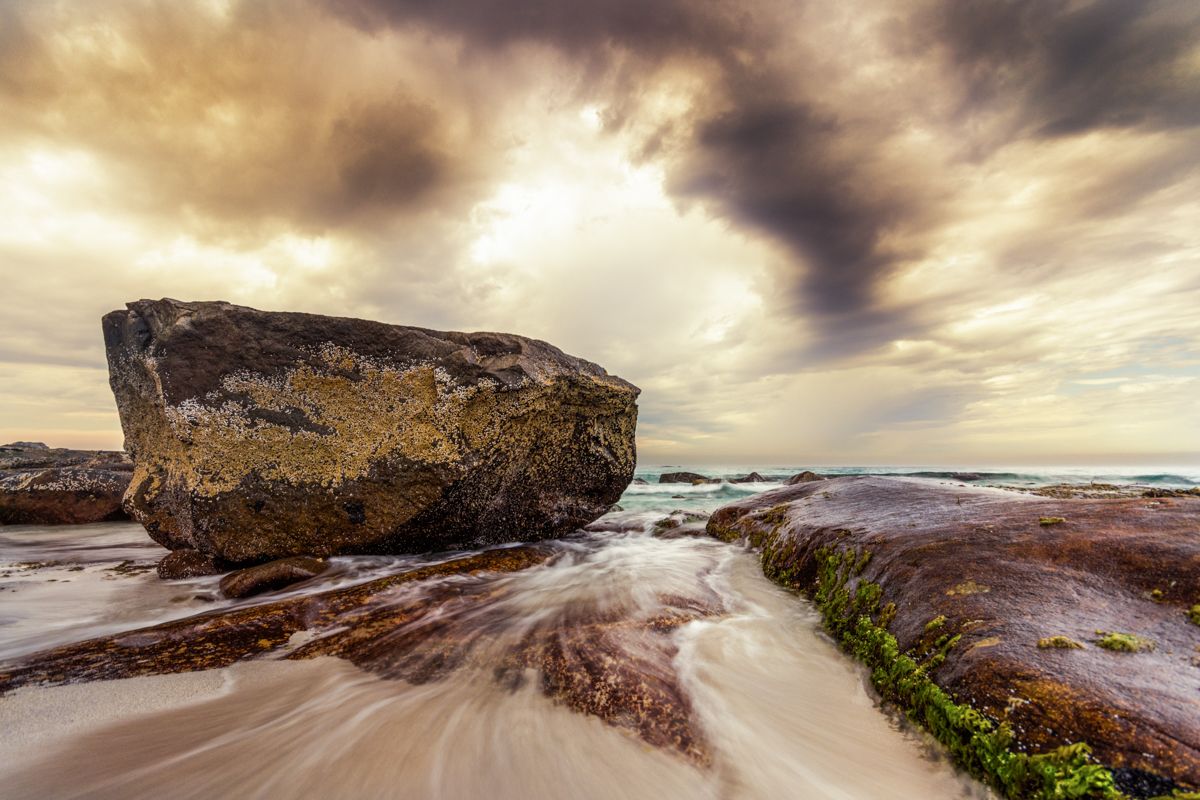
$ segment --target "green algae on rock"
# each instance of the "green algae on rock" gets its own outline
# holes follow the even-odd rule
[[[1095,640],[1096,646],[1112,651],[1134,653],[1154,650],[1156,645],[1153,641],[1133,634],[1097,630],[1096,633],[1099,638]]]
[[[1061,635],[1048,636],[1038,640],[1037,647],[1041,649],[1086,649],[1083,644],[1069,637]]]
[[[443,332],[358,320],[292,313],[272,313],[220,303],[140,300],[105,316],[103,324],[111,382],[135,471],[124,504],[156,541],[171,549],[191,548],[235,565],[304,554],[407,552],[554,537],[600,517],[633,478],[638,388],[544,342],[507,334]]]
[[[1188,659],[1196,637],[1181,599],[1200,597],[1200,501],[1180,497],[1149,504],[1140,498],[1053,500],[995,489],[932,484],[906,478],[848,477],[771,491],[724,506],[710,517],[708,533],[726,541],[743,540],[760,549],[764,574],[782,586],[812,596],[834,638],[870,668],[878,691],[946,745],[958,762],[1011,797],[1150,797],[1194,790],[1200,783],[1200,675]],[[1133,658],[1120,658],[1099,648],[1071,649],[1069,657],[1057,647],[1033,648],[1049,628],[1082,637],[1098,625],[1136,630],[1160,645]],[[1029,522],[1063,510],[1073,523],[1048,529]],[[1143,594],[1164,583],[1174,588],[1160,603],[1146,603]],[[941,615],[944,624],[928,628]]]

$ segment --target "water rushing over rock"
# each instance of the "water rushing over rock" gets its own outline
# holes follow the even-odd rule
[[[642,509],[612,514],[618,530],[583,532],[559,541],[434,557],[340,557],[310,582],[252,602],[219,599],[214,575],[169,583],[133,568],[152,565],[154,554],[120,542],[138,538],[134,526],[108,526],[103,550],[89,549],[87,537],[39,544],[33,529],[10,529],[0,537],[0,556],[11,563],[37,552],[37,563],[14,571],[12,597],[35,592],[41,575],[80,581],[74,603],[108,586],[125,595],[111,602],[144,610],[116,633],[81,643],[81,626],[39,636],[40,651],[6,659],[0,723],[9,734],[0,746],[0,783],[10,797],[254,796],[357,797],[394,793],[399,785],[412,797],[847,797],[967,797],[983,792],[956,774],[924,741],[879,712],[859,673],[819,632],[813,612],[763,579],[753,553],[694,535],[704,523],[698,511],[676,515],[679,524],[654,532],[662,513]],[[156,624],[142,595],[165,589],[180,598]],[[107,581],[97,576],[119,558],[129,566]]]

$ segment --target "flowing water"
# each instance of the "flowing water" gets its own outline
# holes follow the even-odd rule
[[[24,687],[0,699],[0,796],[8,798],[104,797],[537,798],[988,798],[985,789],[956,772],[924,737],[878,705],[861,670],[824,636],[812,606],[764,580],[753,552],[698,536],[703,515],[735,497],[773,487],[776,483],[658,485],[656,469],[641,471],[615,510],[585,530],[540,549],[537,564],[519,571],[451,574],[383,589],[329,623],[295,633],[285,646],[219,669],[50,687]],[[214,611],[342,596],[386,576],[463,556],[338,558],[322,577],[254,601],[221,600],[214,577],[164,583],[147,569],[163,552],[133,523],[54,528],[16,526],[0,529],[0,665],[58,645]],[[1008,483],[1088,479],[1194,486],[1196,475],[1048,472],[998,479]]]

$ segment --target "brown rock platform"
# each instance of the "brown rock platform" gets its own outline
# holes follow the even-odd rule
[[[831,553],[852,554],[858,571],[849,580],[848,589],[871,582],[882,589],[880,618],[901,649],[917,658],[957,635],[944,660],[929,661],[928,674],[957,701],[1012,729],[1015,749],[1034,753],[1077,742],[1088,742],[1097,760],[1113,769],[1120,785],[1200,787],[1200,626],[1190,621],[1189,610],[1200,601],[1200,497],[1090,499],[1053,498],[907,478],[847,477],[784,487],[729,504],[711,515],[708,532],[726,540],[745,538],[762,549],[764,572],[781,584],[803,592],[819,592],[819,562]],[[1110,633],[1134,635],[1139,647],[1115,649]]]
[[[43,651],[0,666],[0,695],[25,685],[49,685],[221,668],[246,659],[341,657],[380,677],[419,684],[439,680],[455,670],[473,667],[504,688],[514,688],[535,674],[542,694],[575,711],[593,715],[652,746],[664,748],[693,763],[706,764],[712,755],[672,661],[677,651],[671,633],[689,621],[724,613],[719,599],[709,591],[694,597],[664,597],[656,614],[646,618],[608,607],[581,605],[532,623],[509,604],[520,599],[506,576],[546,563],[560,554],[555,544],[536,544],[494,549],[410,569],[354,585],[298,595],[259,604],[243,604],[178,620]]]

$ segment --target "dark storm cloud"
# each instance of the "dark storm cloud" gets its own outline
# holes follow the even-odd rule
[[[648,137],[642,152],[667,163],[669,190],[680,199],[699,199],[741,226],[768,235],[792,252],[795,267],[782,281],[797,301],[784,304],[807,316],[828,333],[879,332],[881,317],[888,317],[887,330],[897,328],[898,315],[885,313],[876,292],[879,281],[895,269],[903,255],[885,243],[891,228],[911,223],[928,212],[928,193],[916,190],[893,168],[890,181],[879,179],[879,155],[892,130],[843,121],[823,100],[836,96],[836,86],[805,87],[803,66],[793,56],[777,57],[795,31],[797,10],[767,4],[629,0],[606,2],[543,2],[358,0],[326,4],[330,11],[362,27],[419,25],[466,40],[468,54],[521,42],[550,45],[591,68],[590,79],[610,96],[607,119],[618,126],[644,89],[631,74],[652,82],[657,67],[680,60],[712,73],[711,82],[679,134],[668,137],[661,130]],[[842,339],[838,348],[871,345],[858,334]]]
[[[950,75],[963,75],[969,110],[1009,106],[1018,111],[1018,124],[1036,136],[1061,136],[1104,127],[1176,128],[1200,125],[1200,84],[1194,59],[1200,30],[1200,5],[1192,0],[1100,0],[1083,4],[1062,0],[937,0],[913,16],[908,29],[913,52],[931,46],[947,56]]]
[[[741,8],[736,3],[692,2],[685,0],[566,0],[533,0],[517,3],[506,0],[324,0],[326,9],[364,29],[417,23],[467,38],[474,45],[501,46],[520,41],[539,41],[567,48],[592,47],[611,44],[633,49],[648,56],[687,51],[713,53],[722,58],[733,46],[757,44],[751,7]]]
[[[334,229],[373,233],[428,211],[461,216],[486,192],[489,170],[503,163],[505,143],[487,138],[506,97],[527,90],[525,72],[505,84],[505,48],[529,44],[561,52],[581,95],[602,105],[609,129],[639,130],[642,154],[665,166],[668,191],[681,202],[699,201],[742,230],[767,235],[792,257],[779,279],[777,306],[819,327],[823,354],[845,355],[918,330],[932,311],[901,306],[886,290],[887,280],[924,256],[954,204],[944,165],[915,159],[899,142],[914,128],[934,142],[926,152],[969,152],[981,160],[1015,139],[1043,140],[1113,127],[1172,131],[1200,123],[1200,85],[1192,52],[1200,26],[1200,4],[1190,0],[938,0],[887,7],[893,50],[882,56],[853,24],[861,10],[833,2],[642,0],[312,0],[311,7],[270,1],[233,3],[229,17],[207,15],[194,6],[172,3],[20,6],[0,0],[0,112],[10,130],[63,142],[84,142],[125,174],[136,213],[202,217],[216,227],[280,224],[308,231]],[[353,73],[353,56],[384,29],[428,34],[427,40],[462,42],[458,62],[434,77],[409,75],[401,60],[379,72]],[[1119,177],[1070,201],[1081,216],[1106,201],[1113,209],[1172,183],[1191,156],[1159,158],[1162,169]],[[702,80],[690,111],[647,130],[637,127],[639,105],[672,68]],[[87,16],[123,32],[135,57],[119,58],[101,48],[51,52],[59,34]],[[963,114],[990,118],[977,125],[959,125],[921,107],[920,94],[934,105],[959,90]],[[907,86],[909,64],[928,64],[927,85]],[[345,51],[315,52],[338,41]],[[879,77],[852,76],[859,66]]]
[[[399,99],[392,102],[377,103],[347,112],[335,120],[329,145],[335,156],[336,181],[322,201],[323,210],[333,217],[351,215],[367,207],[393,211],[410,205],[430,194],[440,181],[445,180],[450,169],[447,156],[437,149],[437,113],[431,108]]]
[[[817,311],[831,316],[864,310],[872,304],[871,290],[877,277],[888,269],[891,257],[880,242],[889,225],[904,219],[907,205],[899,198],[867,191],[865,169],[845,163],[829,152],[829,144],[851,134],[834,117],[802,104],[782,104],[763,97],[755,106],[745,101],[731,110],[700,121],[688,170],[673,181],[673,188],[680,193],[715,197],[727,214],[739,222],[768,231],[801,256],[811,268],[804,285]]]

